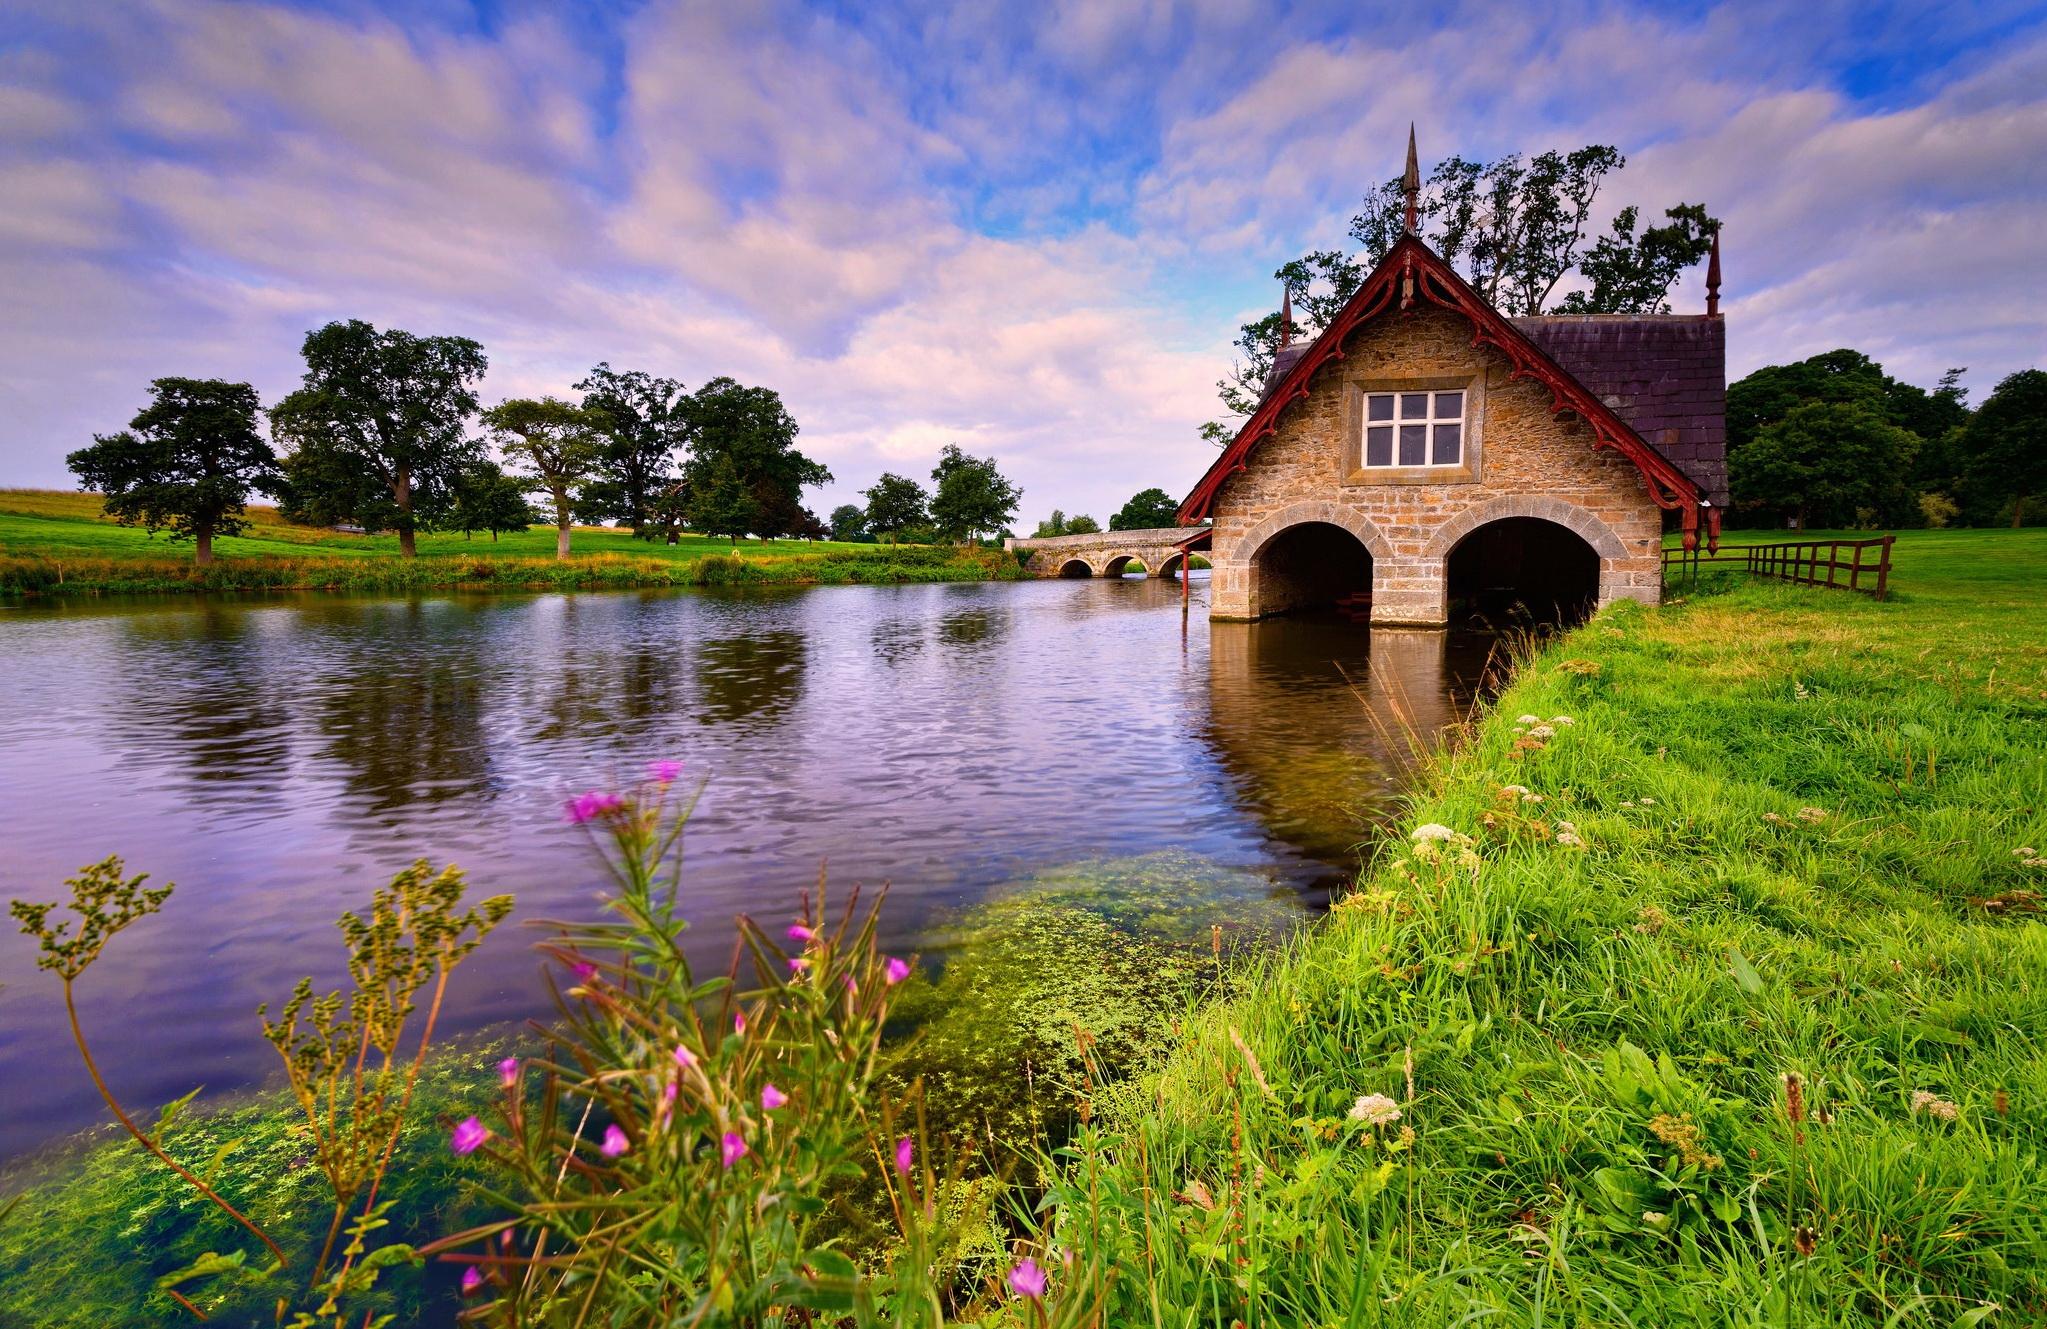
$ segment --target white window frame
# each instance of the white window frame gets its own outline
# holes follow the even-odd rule
[[[1360,393],[1361,403],[1359,466],[1365,472],[1408,470],[1462,470],[1466,465],[1466,450],[1470,429],[1471,393],[1460,387],[1366,390]],[[1416,426],[1422,429],[1423,460],[1417,461],[1402,460],[1403,432]],[[1456,456],[1445,460],[1440,450],[1444,442],[1439,426],[1456,425]],[[1372,461],[1374,431],[1385,431],[1386,460]],[[1375,402],[1386,402],[1388,413],[1384,419],[1374,420],[1372,413]],[[1457,401],[1455,413],[1442,413],[1444,398],[1454,395]],[[1414,397],[1422,398],[1423,413],[1418,416],[1407,413]]]

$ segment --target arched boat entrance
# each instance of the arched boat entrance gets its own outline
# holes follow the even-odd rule
[[[1373,556],[1362,541],[1345,528],[1327,522],[1309,521],[1283,528],[1262,545],[1249,559],[1256,616],[1336,609],[1364,621],[1369,615],[1372,591]]]
[[[1445,572],[1450,621],[1501,627],[1537,623],[1576,624],[1590,615],[1600,600],[1601,555],[1579,534],[1560,524],[1534,517],[1516,516],[1488,522],[1463,537],[1447,556]]]
[[[1094,569],[1084,560],[1076,558],[1065,561],[1060,567],[1058,576],[1063,579],[1083,579],[1093,577]]]

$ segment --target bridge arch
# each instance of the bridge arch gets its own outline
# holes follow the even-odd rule
[[[1096,576],[1096,570],[1087,560],[1077,557],[1070,557],[1061,562],[1057,574],[1060,579],[1084,579]]]
[[[1103,566],[1101,575],[1108,578],[1119,578],[1125,576],[1131,563],[1136,563],[1139,569],[1149,576],[1150,572],[1149,566],[1140,554],[1120,551],[1109,556]]]

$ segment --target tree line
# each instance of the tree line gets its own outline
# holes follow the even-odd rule
[[[866,505],[844,504],[832,510],[829,525],[831,539],[848,542],[933,543],[941,541],[966,542],[1002,534],[1021,503],[1022,491],[1001,474],[993,459],[969,456],[956,444],[947,444],[930,476],[933,483],[930,491],[912,477],[885,471],[871,487],[861,492]]]
[[[549,519],[557,528],[557,556],[568,558],[574,524],[621,524],[642,540],[676,542],[682,530],[722,536],[825,538],[833,532],[800,502],[803,489],[832,482],[831,471],[796,448],[798,425],[775,391],[719,376],[690,392],[674,379],[600,363],[573,386],[580,399],[514,398],[483,409],[477,390],[489,362],[479,342],[459,336],[424,336],[352,320],[328,323],[305,337],[303,384],[265,411],[250,383],[175,377],[155,379],[150,403],[121,432],[101,436],[66,459],[83,487],[103,493],[109,516],[194,541],[198,563],[211,562],[213,540],[247,530],[246,505],[253,494],[270,495],[293,523],[397,533],[402,556],[415,557],[420,531],[509,532]],[[883,503],[880,529],[964,540],[1008,521],[1022,495],[987,461],[948,446],[934,475],[938,492],[908,509]],[[885,475],[878,490],[902,479]]]
[[[1767,366],[1730,385],[1727,394],[1727,450],[1736,525],[1792,524],[1802,528],[1938,527],[1958,524],[2018,526],[2039,515],[2027,505],[2047,488],[2047,372],[2028,368],[2002,378],[1981,406],[1971,411],[1961,368],[1949,369],[1932,391],[1892,378],[1870,356],[1844,347],[1791,364]]]

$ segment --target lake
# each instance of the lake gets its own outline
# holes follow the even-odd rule
[[[1190,893],[1228,879],[1314,911],[1355,868],[1357,847],[1397,794],[1410,743],[1465,714],[1489,655],[1487,637],[1364,629],[1340,618],[1209,625],[1198,573],[1187,613],[1177,583],[1142,580],[393,598],[311,595],[0,607],[0,896],[56,900],[77,868],[112,853],[178,888],[162,912],[119,937],[79,985],[82,1016],[109,1082],[130,1105],[159,1104],[202,1082],[215,1092],[261,1083],[276,1066],[252,1012],[307,973],[332,986],[341,971],[335,918],[417,856],[462,864],[478,894],[515,893],[519,918],[590,916],[602,878],[586,836],[562,817],[567,796],[637,779],[651,758],[678,758],[707,787],[689,833],[685,894],[697,963],[723,969],[737,912],[778,919],[825,865],[834,888],[890,886],[884,933],[891,950],[942,956],[949,913],[1034,879],[1169,851],[1200,860]],[[0,942],[0,1158],[100,1121],[104,1112],[71,1048],[58,987],[11,924]],[[457,973],[442,1028],[453,1034],[547,1011],[529,930],[505,927]]]

